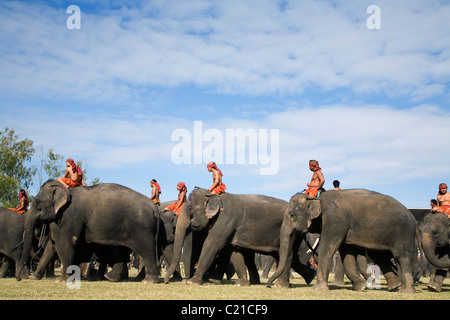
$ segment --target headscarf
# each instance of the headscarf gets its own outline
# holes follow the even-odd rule
[[[28,198],[26,194],[25,190],[21,189],[19,193],[18,199],[19,197],[19,199],[23,197]]]
[[[83,176],[83,172],[80,167],[76,164],[72,158],[69,158],[65,161],[71,165],[72,169],[73,172],[78,174],[80,177]]]
[[[159,184],[155,179],[152,179],[152,181],[158,189],[159,191],[160,194],[161,192],[161,188]]]
[[[322,170],[322,169],[319,165],[319,164],[317,160],[310,160],[309,163],[314,165],[315,166],[315,170],[313,171]]]
[[[29,201],[29,200],[27,195],[25,191],[26,190],[21,189],[19,193],[18,199],[19,198],[20,200],[23,196],[25,198],[26,204],[28,207]]]
[[[439,189],[447,188],[447,185],[445,183],[441,183],[439,186]]]
[[[78,175],[78,182],[79,182],[83,181],[83,171],[81,169],[75,162],[72,158],[69,158],[65,161],[71,165],[72,171],[73,173],[77,173]]]
[[[178,192],[182,192],[186,190],[187,189],[185,184],[184,182],[180,182],[176,185],[179,187],[180,187],[180,191]]]
[[[218,170],[222,177],[223,175],[221,171],[217,166],[215,162],[210,161],[207,165],[207,168],[213,168],[217,170]]]

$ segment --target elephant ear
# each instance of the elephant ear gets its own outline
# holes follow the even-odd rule
[[[55,215],[58,214],[59,210],[63,207],[68,203],[70,198],[69,194],[68,189],[62,186],[57,186],[53,191],[53,204]]]
[[[321,213],[321,209],[320,202],[318,198],[308,198],[307,201],[309,221],[310,221],[319,217]]]
[[[220,196],[215,194],[211,194],[213,195],[207,195],[208,200],[207,198],[206,211],[205,209],[206,214],[205,216],[209,219],[210,219],[217,215],[217,213],[221,210],[222,206],[222,202]]]

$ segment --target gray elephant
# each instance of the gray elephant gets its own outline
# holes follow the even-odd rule
[[[156,243],[157,221],[159,214],[156,205],[146,196],[128,188],[117,184],[102,184],[91,187],[84,187],[66,188],[56,181],[51,181],[43,185],[32,203],[30,210],[26,218],[23,240],[24,245],[19,267],[20,272],[27,264],[31,247],[32,235],[36,224],[40,221],[44,223],[56,222],[61,228],[61,237],[55,244],[57,252],[62,264],[62,280],[68,278],[67,269],[74,261],[77,243],[82,242],[116,246],[125,246],[143,256],[146,268],[146,274],[144,282],[157,283],[159,279],[156,261]],[[21,280],[20,275],[16,279]]]
[[[433,291],[440,292],[442,289],[442,284],[447,272],[448,268],[450,268],[450,220],[444,213],[437,212],[435,213],[429,213],[420,221],[419,225],[421,236],[421,241],[424,253],[426,258],[433,266],[437,268],[433,280],[428,284],[428,288]]]
[[[166,284],[179,261],[182,247],[185,236],[190,228],[194,231],[207,230],[207,235],[198,261],[198,265],[193,277],[186,282],[190,284],[201,284],[204,275],[213,262],[218,252],[231,243],[235,247],[254,251],[260,253],[274,255],[278,259],[278,252],[281,226],[284,212],[288,206],[287,202],[276,198],[260,195],[240,195],[225,193],[220,195],[212,194],[209,190],[198,188],[192,191],[181,211],[176,228],[174,251],[174,259],[165,276]],[[301,264],[298,259],[293,259],[292,267],[305,278],[306,282],[310,283],[315,275],[315,270]],[[278,284],[286,286],[290,283],[287,276],[279,280]]]
[[[173,257],[173,251],[175,232],[176,220],[177,222],[176,214],[169,210],[165,211],[163,209],[175,201],[170,201],[161,203],[158,207],[159,211],[159,218],[158,241],[158,257],[161,258],[163,256],[168,266],[171,262]],[[178,266],[174,274],[173,281],[181,281],[182,279],[181,272]],[[185,247],[185,256],[188,256],[191,252],[193,248],[188,248],[188,244]],[[183,263],[185,269],[189,269],[189,263]],[[192,269],[194,266],[192,264]]]
[[[16,266],[19,264],[22,253],[22,246],[20,245],[22,241],[22,237],[24,229],[25,217],[29,213],[20,214],[15,211],[10,210],[6,208],[0,207],[0,253],[2,253],[9,258],[4,260],[8,262],[11,258],[15,262]],[[20,270],[20,275],[17,267],[16,269],[16,277],[23,277],[28,275],[29,269],[27,265],[25,269]],[[7,264],[3,267],[6,268]]]
[[[127,265],[131,252],[128,248],[120,246],[107,246],[90,243],[86,243],[80,240],[77,243],[76,251],[74,257],[73,264],[78,265],[82,263],[90,263],[94,257],[99,266],[98,270],[95,275],[95,279],[100,280],[106,279],[110,281],[115,282],[128,279],[128,270]],[[51,231],[49,239],[44,243],[45,247],[44,251],[40,259],[36,269],[29,279],[36,280],[41,280],[44,276],[44,271],[55,262],[58,257],[55,243],[61,241],[62,234],[60,226],[54,222],[49,225]],[[111,270],[107,272],[107,265],[111,266]]]
[[[382,265],[390,265],[389,257],[393,257],[399,269],[401,276],[401,292],[415,292],[414,288],[413,269],[414,259],[417,253],[415,245],[417,225],[413,215],[400,203],[391,197],[372,191],[361,189],[352,189],[350,190],[333,190],[322,193],[319,198],[312,198],[300,193],[293,196],[285,213],[280,238],[280,265],[268,282],[269,287],[274,280],[285,272],[285,266],[290,263],[293,254],[292,241],[296,235],[304,234],[314,227],[321,226],[321,238],[318,250],[320,261],[318,267],[318,277],[314,289],[321,290],[328,290],[327,283],[333,256],[338,249],[344,245],[350,250],[344,259],[344,267],[350,260],[355,267],[351,269],[356,270],[356,257],[358,252],[355,248],[363,248],[379,254],[378,266],[382,260]],[[387,278],[388,288],[398,286],[390,282],[396,281],[396,277]],[[383,253],[390,252],[389,256]]]
[[[260,284],[259,275],[254,260],[254,252],[234,247],[229,245],[218,255],[206,273],[204,278],[213,283],[220,283],[225,273],[229,279],[236,272],[239,280],[235,284],[239,286],[244,286],[252,284]],[[160,212],[160,225],[158,235],[158,246],[168,265],[172,262],[177,217],[175,213],[169,210],[165,211],[163,209],[175,201],[170,201],[161,204],[159,208]],[[193,231],[189,229],[186,234],[183,244],[183,250],[182,257],[184,272],[187,278],[191,278],[195,271],[195,266],[198,260],[205,240],[207,236],[207,230]],[[178,265],[171,280],[176,281],[182,280]],[[247,266],[250,280],[247,279]]]

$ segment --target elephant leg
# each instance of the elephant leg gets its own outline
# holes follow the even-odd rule
[[[227,242],[228,238],[228,234],[221,232],[219,235],[218,232],[211,234],[211,230],[210,233],[207,237],[205,241],[198,261],[197,268],[195,272],[193,277],[185,283],[190,284],[200,285],[204,282],[202,281],[204,275],[212,264],[219,250],[225,246]]]
[[[167,245],[162,249],[162,253],[168,268],[170,265],[171,260],[172,262],[173,252],[173,243]],[[171,279],[173,281],[182,281],[181,270],[179,266],[178,265]]]
[[[215,259],[213,263],[209,268],[207,273],[205,273],[203,281],[208,281],[212,283],[218,284],[222,283],[223,278],[225,274],[225,270],[229,267],[231,267],[233,276],[235,272],[234,266],[230,265],[230,261],[233,249],[231,246],[227,246],[219,252]]]
[[[133,248],[143,259],[144,264],[145,268],[145,278],[141,281],[144,283],[159,283],[159,277],[156,258],[156,253],[154,249],[156,246],[156,241],[155,236],[149,235],[147,239],[143,239],[139,243],[135,243]]]
[[[447,270],[443,269],[436,269],[435,272],[433,279],[430,283],[428,283],[427,287],[430,291],[437,292],[441,292],[442,290],[442,285],[445,278],[447,274]]]
[[[250,282],[247,276],[247,271],[244,257],[243,253],[239,250],[233,250],[231,254],[231,255],[230,259],[232,263],[239,280],[234,284],[237,286],[249,286]]]
[[[333,258],[334,264],[334,280],[330,283],[333,285],[337,286],[341,286],[345,284],[344,279],[344,268],[341,256],[338,250]]]
[[[401,280],[398,275],[398,271],[396,267],[393,263],[391,257],[392,259],[392,255],[390,252],[380,251],[372,251],[368,253],[369,257],[373,260],[376,265],[378,265],[385,278],[387,282],[387,291],[393,291],[397,289],[401,286]]]
[[[415,293],[414,285],[413,266],[414,260],[413,262],[414,257],[409,256],[405,254],[402,255],[402,256],[395,258],[399,268],[399,272],[401,276],[401,279],[402,285],[399,290],[403,293]],[[412,249],[411,252],[415,252],[415,249]]]
[[[363,276],[366,281],[370,276],[371,275],[367,272],[368,266],[367,259],[365,250],[361,250],[357,255],[356,258],[356,262],[357,268],[362,276]]]
[[[318,266],[317,279],[317,283],[313,287],[314,290],[329,290],[327,283],[329,274],[331,269],[332,260],[334,255],[340,246],[344,238],[346,230],[341,235],[337,234],[332,230],[322,230],[322,235],[318,249],[318,255],[320,260]],[[331,233],[334,236],[330,236]]]
[[[357,272],[357,267],[356,258],[358,254],[358,250],[351,246],[343,244],[339,250],[342,260],[344,271],[347,276],[352,283],[352,287],[354,291],[363,291],[366,287],[366,281],[362,278],[361,278]]]
[[[119,282],[119,281],[128,279],[128,274],[127,263],[122,261],[123,262],[118,262],[113,264],[112,266],[112,270],[105,274],[104,277],[108,280],[112,282]]]
[[[14,261],[8,257],[7,256],[3,256],[2,258],[2,262],[0,270],[0,278],[4,278],[9,275],[8,274],[11,267],[12,266],[14,265]]]
[[[98,268],[95,274],[95,280],[99,281],[106,280],[104,279],[112,281],[114,281],[109,279],[106,276],[107,272],[108,264],[100,260],[96,262],[98,262]]]
[[[74,262],[75,252],[74,247],[71,240],[66,239],[62,241],[60,241],[55,243],[56,250],[60,259],[61,263],[61,275],[57,280],[57,282],[66,282],[69,276],[67,272],[67,268]]]
[[[266,256],[264,265],[263,272],[261,276],[263,279],[267,279],[269,278],[268,275],[272,267],[276,260],[273,256],[267,255],[269,256]]]
[[[47,243],[43,254],[40,260],[36,269],[30,279],[37,280],[39,280],[43,278],[46,269],[50,264],[50,263],[54,261],[55,252],[54,245],[51,241],[47,241]]]
[[[250,284],[261,284],[258,269],[255,262],[255,252],[247,250],[244,254],[245,264],[247,267],[249,275],[250,280]]]

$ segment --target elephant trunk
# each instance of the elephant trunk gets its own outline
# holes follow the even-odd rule
[[[423,233],[422,236],[422,247],[424,251],[427,260],[433,265],[438,268],[450,268],[450,261],[448,252],[441,257],[436,253],[436,247],[434,243],[432,235],[429,233]]]
[[[183,244],[185,239],[187,230],[190,226],[190,221],[189,217],[185,214],[183,209],[182,209],[178,218],[176,226],[175,233],[173,252],[172,260],[169,267],[166,272],[164,282],[168,285],[170,278],[177,268],[181,259],[182,251]]]
[[[22,252],[20,260],[18,267],[16,271],[16,279],[19,281],[26,277],[24,270],[28,270],[27,267],[30,261],[30,255],[31,255],[35,226],[37,221],[37,217],[33,217],[32,212],[30,212],[25,221],[24,231],[23,236],[23,245]]]
[[[267,283],[267,287],[271,287],[272,283],[279,277],[281,276],[286,269],[289,271],[292,260],[293,254],[294,231],[293,227],[291,227],[288,222],[287,224],[284,220],[281,229],[280,239],[279,256],[279,264],[277,269],[268,281]]]

